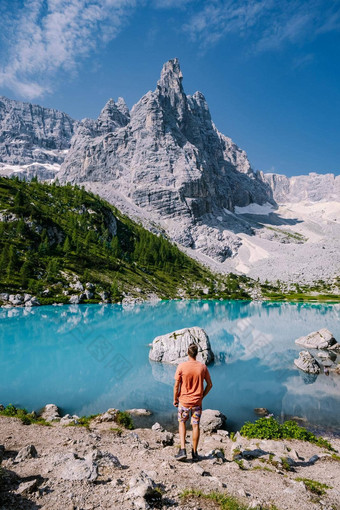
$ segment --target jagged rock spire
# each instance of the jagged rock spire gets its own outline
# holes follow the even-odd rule
[[[125,98],[119,97],[116,104],[117,108],[121,113],[127,117],[131,116],[130,115],[129,109],[124,99]]]
[[[179,62],[177,58],[170,60],[164,64],[162,69],[160,78],[157,84],[159,89],[166,94],[173,90],[175,93],[184,94],[182,83],[183,76],[181,71]]]
[[[164,99],[163,103],[170,103],[170,107],[176,115],[177,119],[181,124],[185,117],[187,112],[187,99],[182,84],[183,77],[178,59],[174,59],[170,60],[163,65],[160,78],[157,84],[156,94],[157,92],[162,100]]]
[[[102,110],[98,118],[97,122],[99,130],[104,133],[111,132],[117,129],[117,128],[125,126],[129,121],[129,116],[122,112],[122,108],[124,111],[124,105],[127,109],[127,107],[123,99],[121,100],[118,106],[112,98],[110,98]],[[122,100],[124,104],[123,106],[122,102]]]

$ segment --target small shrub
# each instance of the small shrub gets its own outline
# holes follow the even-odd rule
[[[133,422],[131,416],[128,412],[124,411],[118,411],[116,418],[116,422],[120,425],[127,429],[132,430],[134,427]]]
[[[307,489],[311,492],[319,496],[321,496],[325,494],[327,489],[331,489],[333,487],[327,486],[327,485],[311,479],[303,478],[297,478],[294,480],[298,481],[302,481]]]
[[[292,471],[294,470],[285,457],[281,457],[282,464],[282,468],[286,471]]]
[[[0,411],[0,415],[10,417],[14,417],[20,419],[23,424],[26,425],[37,424],[41,425],[50,426],[50,423],[46,422],[43,418],[37,416],[33,413],[28,413],[26,409],[16,408],[13,404],[9,404],[4,410]]]
[[[235,459],[234,458],[234,462],[239,465],[239,466],[241,470],[245,470],[244,463],[242,459],[241,460]]]
[[[271,439],[296,439],[310,442],[327,449],[331,451],[335,451],[327,440],[318,437],[304,428],[299,426],[295,421],[291,420],[285,422],[281,425],[274,417],[264,418],[257,419],[254,423],[246,422],[240,430],[240,434],[248,438]]]
[[[0,414],[5,415],[3,416],[8,416],[12,417],[16,416],[17,412],[17,410],[15,406],[11,404],[9,404],[4,410],[0,412]]]
[[[79,423],[70,424],[72,427],[72,425],[77,426],[81,426],[87,428],[89,428],[90,423],[92,420],[98,416],[98,414],[92,414],[94,415],[84,416],[80,417],[77,421]]]
[[[114,432],[116,435],[121,436],[123,432],[123,431],[124,430],[119,427],[113,427],[109,429],[111,430],[110,431]]]
[[[211,492],[206,494],[199,490],[195,490],[191,489],[192,490],[185,490],[180,496],[183,500],[187,499],[194,498],[209,500],[213,501],[219,505],[222,510],[245,510],[249,507],[240,502],[234,497],[227,494],[220,493],[216,491]]]

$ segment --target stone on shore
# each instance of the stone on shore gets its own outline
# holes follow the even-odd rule
[[[305,372],[312,374],[319,374],[320,372],[320,366],[316,359],[314,358],[310,352],[306,351],[301,351],[299,354],[299,358],[294,360],[294,364],[300,369]]]
[[[38,485],[38,480],[36,477],[35,479],[25,482],[21,483],[15,493],[23,497],[26,497],[37,489]]]
[[[138,475],[131,478],[129,484],[129,490],[127,493],[127,499],[133,500],[134,506],[133,508],[139,509],[158,508],[162,498],[161,492],[157,490],[157,486],[153,480],[142,470]]]
[[[152,411],[146,409],[140,408],[142,409],[137,409],[133,408],[135,409],[130,409],[126,410],[130,415],[139,416],[150,416],[152,415]]]
[[[35,447],[35,446],[30,444],[20,450],[14,460],[14,463],[18,463],[24,461],[28,459],[37,457],[37,451]]]
[[[49,422],[58,421],[60,420],[60,416],[58,407],[54,404],[47,404],[44,408],[40,415],[45,421]]]
[[[214,355],[211,349],[210,342],[207,334],[202,328],[196,327],[190,327],[160,336],[156,337],[151,344],[151,349],[149,355],[149,359],[152,361],[175,364],[179,364],[188,360],[187,350],[191,343],[195,343],[198,347],[198,351],[197,360],[207,365],[214,360]]]
[[[225,423],[227,418],[220,411],[216,410],[207,409],[202,412],[200,423],[201,429],[205,432],[213,432],[223,427]]]
[[[115,422],[118,414],[119,412],[120,411],[114,408],[111,408],[106,411],[106,412],[99,415],[95,418],[94,419],[94,423],[113,422]]]
[[[66,480],[73,481],[87,480],[91,481],[95,481],[98,475],[97,464],[94,462],[91,453],[84,458],[78,458],[74,453],[70,453],[59,457],[55,465],[60,464],[61,468],[59,475],[59,478]]]
[[[318,331],[310,333],[306,336],[301,337],[294,341],[296,344],[301,345],[308,348],[315,349],[327,349],[337,343],[332,333],[327,329],[323,328]]]
[[[60,424],[66,426],[73,424],[78,424],[79,417],[77,415],[73,415],[67,414],[60,419]]]

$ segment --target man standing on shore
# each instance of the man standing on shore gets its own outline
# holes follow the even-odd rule
[[[192,435],[192,459],[195,461],[199,460],[197,449],[200,435],[200,430],[199,426],[202,409],[202,401],[212,388],[212,384],[209,372],[206,366],[202,363],[195,360],[198,352],[197,344],[191,343],[188,348],[188,361],[181,363],[177,368],[175,376],[174,395],[174,400],[173,405],[178,408],[179,433],[181,444],[178,454],[174,456],[178,460],[185,460],[187,457],[185,444],[186,436],[186,423],[191,413]],[[206,386],[204,389],[204,381],[206,381]]]

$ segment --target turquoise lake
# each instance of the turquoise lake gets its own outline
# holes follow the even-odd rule
[[[176,366],[151,363],[148,358],[149,345],[156,336],[186,327],[199,326],[207,331],[217,360],[209,368],[214,386],[211,392],[204,401],[204,408],[220,409],[227,417],[227,429],[234,430],[248,420],[257,419],[252,409],[265,406],[278,418],[300,417],[312,428],[340,432],[340,376],[335,374],[311,377],[297,369],[293,363],[301,349],[293,342],[296,338],[326,326],[340,340],[340,305],[289,304],[229,301],[163,301],[155,304],[144,304],[125,309],[120,305],[92,305],[48,306],[29,309],[20,308],[0,309],[0,403],[37,410],[48,403],[55,403],[66,413],[86,415],[102,412],[111,407],[122,409],[141,407],[151,409],[154,414],[150,421],[157,421],[169,427],[176,426],[176,412],[172,405],[173,378]]]

